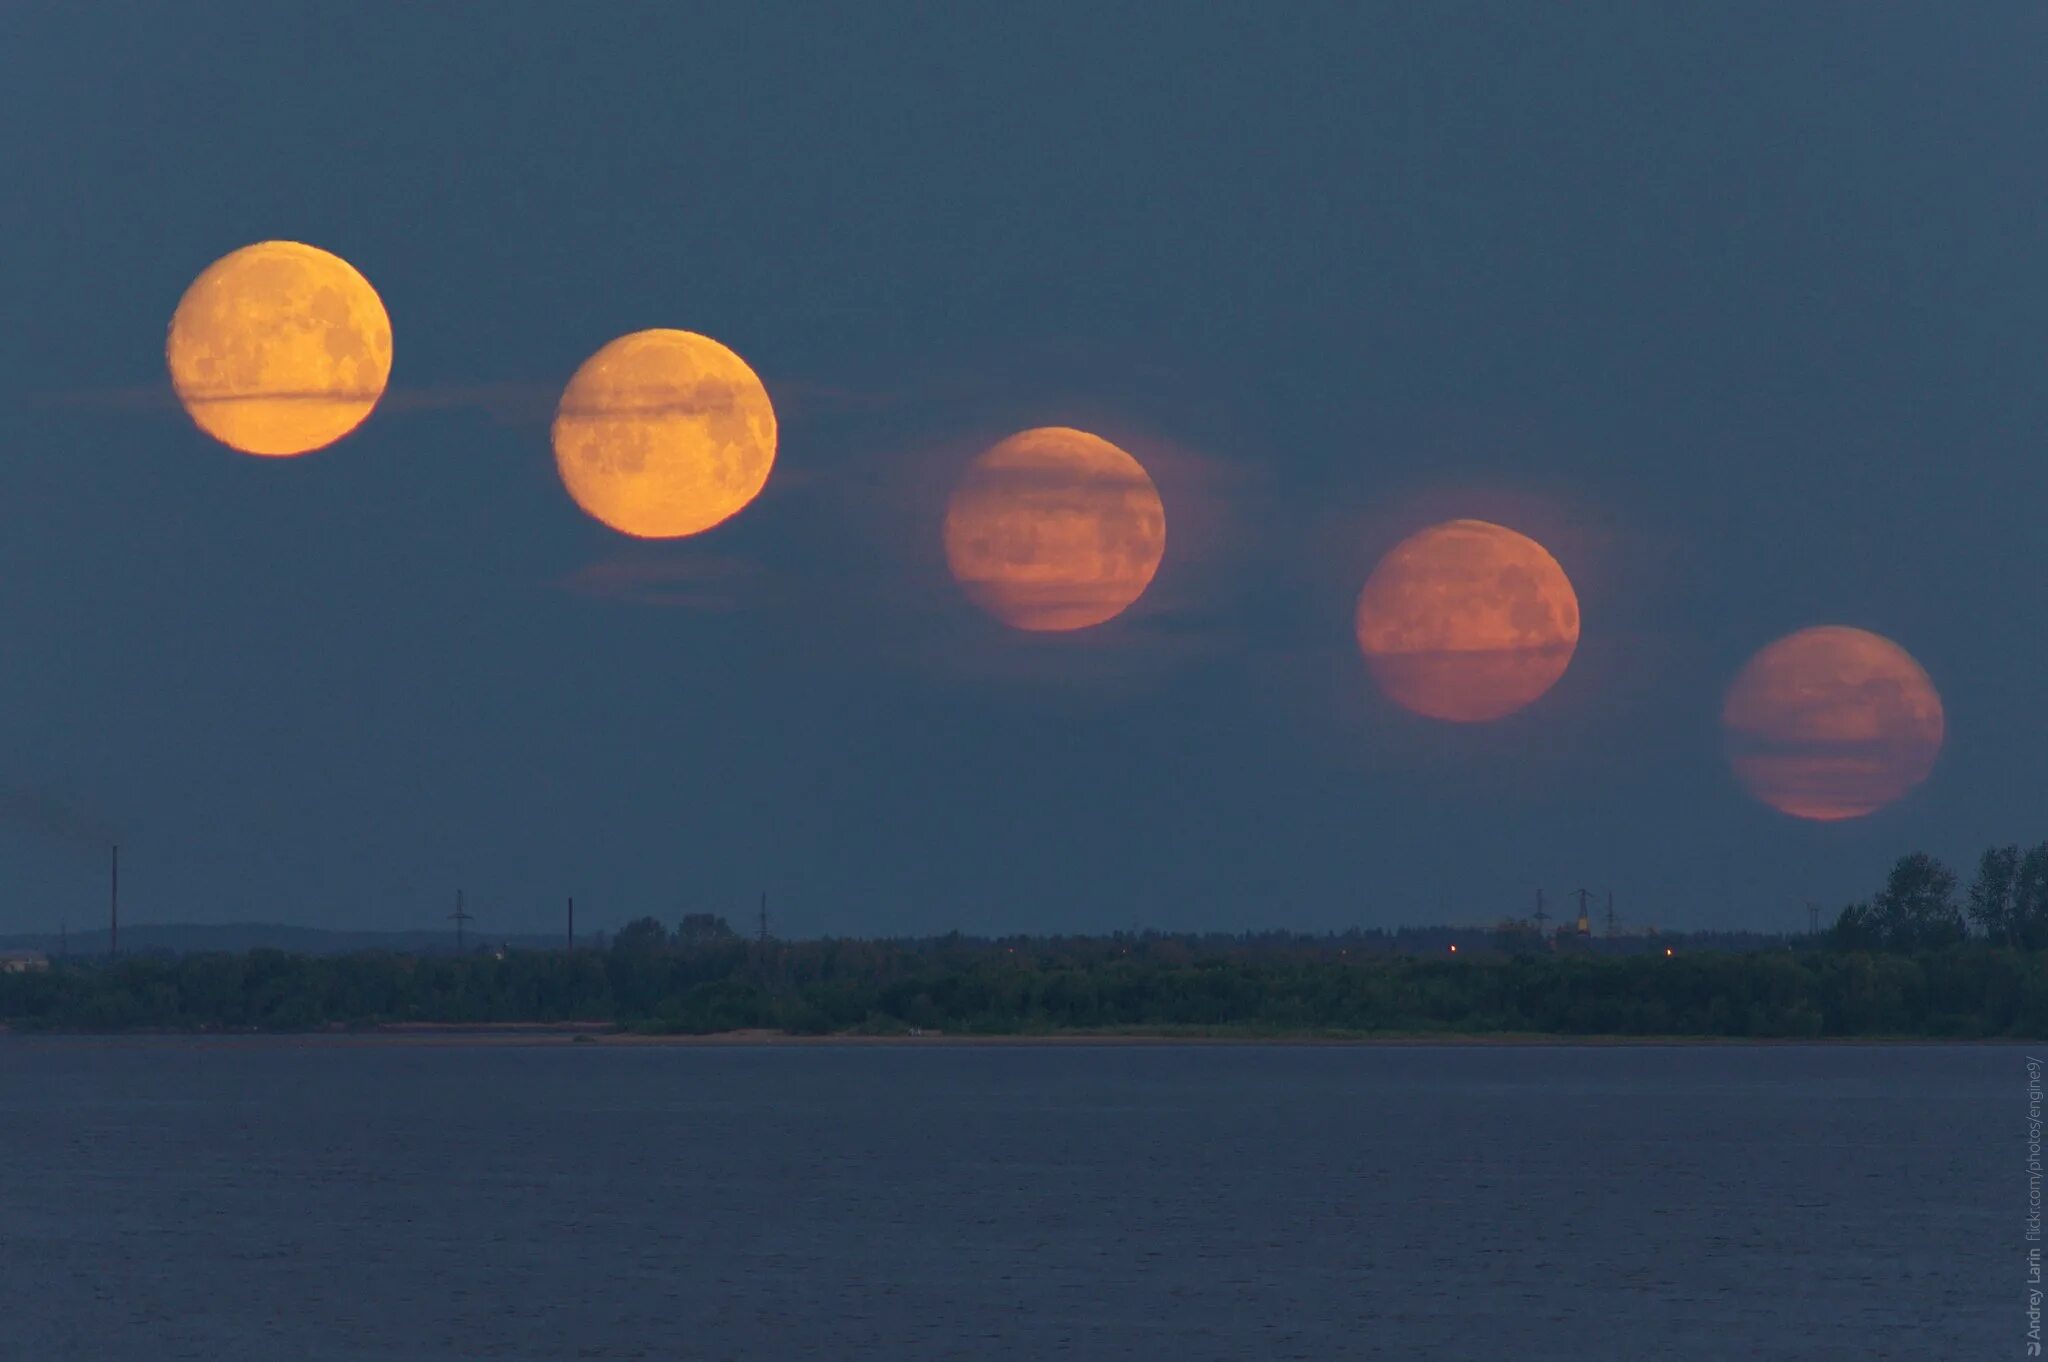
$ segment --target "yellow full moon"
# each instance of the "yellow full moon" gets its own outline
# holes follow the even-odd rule
[[[1485,722],[1520,710],[1546,693],[1567,670],[1580,636],[1579,603],[1569,579],[1553,556],[1534,540],[1494,523],[1464,518],[1424,528],[1390,549],[1371,574],[1357,602],[1354,624],[1357,641],[1373,677],[1392,700],[1415,713],[1452,722]]]
[[[1757,799],[1786,814],[1815,821],[1838,821],[1864,816],[1900,799],[1928,776],[1944,742],[1945,718],[1940,696],[1929,676],[1906,650],[1881,635],[1846,626],[1819,626],[1798,631],[1767,646],[1752,657],[1733,681],[1724,701],[1722,719],[1736,775]]]
[[[393,359],[390,321],[374,288],[351,264],[323,250],[296,242],[266,241],[241,248],[213,263],[186,290],[171,321],[166,347],[167,364],[176,394],[193,421],[207,434],[238,451],[261,456],[293,456],[328,446],[350,432],[368,416],[385,391]]]
[[[578,369],[563,393],[551,433],[557,466],[567,490],[583,510],[612,529],[640,538],[672,538],[696,534],[722,523],[752,502],[766,484],[776,453],[777,421],[767,391],[753,370],[731,350],[709,338],[682,330],[650,329],[620,337],[601,348]]]
[[[1073,631],[1105,622],[1125,610],[1147,589],[1163,557],[1166,528],[1163,504],[1146,470],[1130,454],[1098,436],[1062,426],[1021,431],[990,448],[971,463],[951,496],[944,524],[944,544],[950,571],[972,601],[1005,623],[1027,631]]]

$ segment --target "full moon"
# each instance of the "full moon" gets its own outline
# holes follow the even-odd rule
[[[1164,507],[1150,476],[1132,455],[1098,436],[1063,426],[1020,431],[990,448],[972,461],[952,494],[944,521],[944,544],[950,571],[973,603],[1005,623],[1027,631],[1072,631],[1103,623],[1124,611],[1147,589],[1163,559],[1166,529]]]
[[[1494,720],[1526,707],[1547,692],[1566,671],[1580,636],[1580,611],[1573,587],[1557,561],[1537,542],[1500,525],[1462,518],[1425,528],[1394,546],[1377,564],[1358,598],[1354,622],[1357,641],[1371,674],[1385,693],[1403,707],[1430,718],[1467,723]]]
[[[293,456],[322,448],[344,437],[368,416],[385,391],[393,360],[389,318],[375,290],[353,266],[331,253],[297,242],[269,241],[246,246],[214,262],[187,288],[172,318],[165,349],[175,393],[194,422],[211,437],[241,452],[265,456]]]
[[[561,399],[551,433],[557,466],[568,492],[583,510],[609,527],[637,538],[658,539],[695,535],[726,521],[753,501],[767,481],[776,454],[777,422],[767,391],[753,370],[735,352],[706,337],[681,330],[655,329],[628,334],[605,345],[576,370]]]
[[[1765,647],[1749,660],[1728,689],[1721,716],[1737,777],[1759,801],[1794,817],[1835,822],[1863,816],[1901,799],[1929,775],[1944,740],[1945,720],[1940,697],[1927,673],[1902,647],[1880,635],[1847,626],[1824,626],[1800,630]]]

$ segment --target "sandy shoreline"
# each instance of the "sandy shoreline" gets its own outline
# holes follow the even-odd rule
[[[1357,1036],[1070,1032],[1040,1034],[796,1035],[764,1029],[702,1034],[646,1035],[617,1031],[606,1022],[550,1024],[397,1024],[355,1031],[291,1032],[17,1032],[0,1025],[0,1041],[53,1038],[114,1044],[139,1041],[250,1045],[285,1043],[316,1046],[444,1046],[622,1048],[856,1048],[949,1047],[954,1048],[1115,1047],[1460,1047],[1743,1047],[1801,1045],[2020,1045],[2028,1042],[2009,1038],[1961,1039],[1908,1036],[1872,1037],[1769,1037],[1393,1033]]]

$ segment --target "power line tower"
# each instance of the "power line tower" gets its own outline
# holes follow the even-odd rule
[[[118,958],[119,903],[119,849],[117,843],[110,848],[110,922],[109,959]]]
[[[758,938],[760,943],[764,945],[770,941],[769,919],[767,909],[767,895],[764,889],[760,896],[758,914]]]
[[[575,906],[573,896],[567,898],[567,913],[566,946],[568,951],[573,952],[575,948]]]
[[[1590,938],[1591,934],[1589,902],[1593,896],[1590,890],[1583,888],[1573,892],[1578,901],[1578,913],[1575,925],[1575,932],[1580,939]]]
[[[1613,892],[1609,890],[1607,896],[1607,901],[1605,915],[1605,934],[1610,937],[1617,935],[1617,917]]]
[[[456,927],[458,954],[465,954],[465,925],[474,919],[474,915],[470,914],[466,911],[463,891],[458,890],[455,911],[448,916],[454,922]]]
[[[1805,904],[1809,920],[1809,935],[1819,936],[1819,917],[1821,906],[1818,902],[1809,900]]]
[[[1536,892],[1536,906],[1533,918],[1540,936],[1544,930],[1544,925],[1550,918],[1545,905],[1545,899],[1543,891],[1539,888]]]

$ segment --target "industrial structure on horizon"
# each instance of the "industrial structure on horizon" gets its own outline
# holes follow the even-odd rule
[[[1648,926],[1635,930],[1623,930],[1612,890],[1606,892],[1601,931],[1596,935],[1594,928],[1593,891],[1582,887],[1567,896],[1577,901],[1576,917],[1558,921],[1554,929],[1548,926],[1552,919],[1544,890],[1536,890],[1534,912],[1527,918],[1504,918],[1492,930],[1493,943],[1508,949],[1538,948],[1551,951],[1592,950],[1596,941],[1647,942],[1659,938],[1658,928]]]

